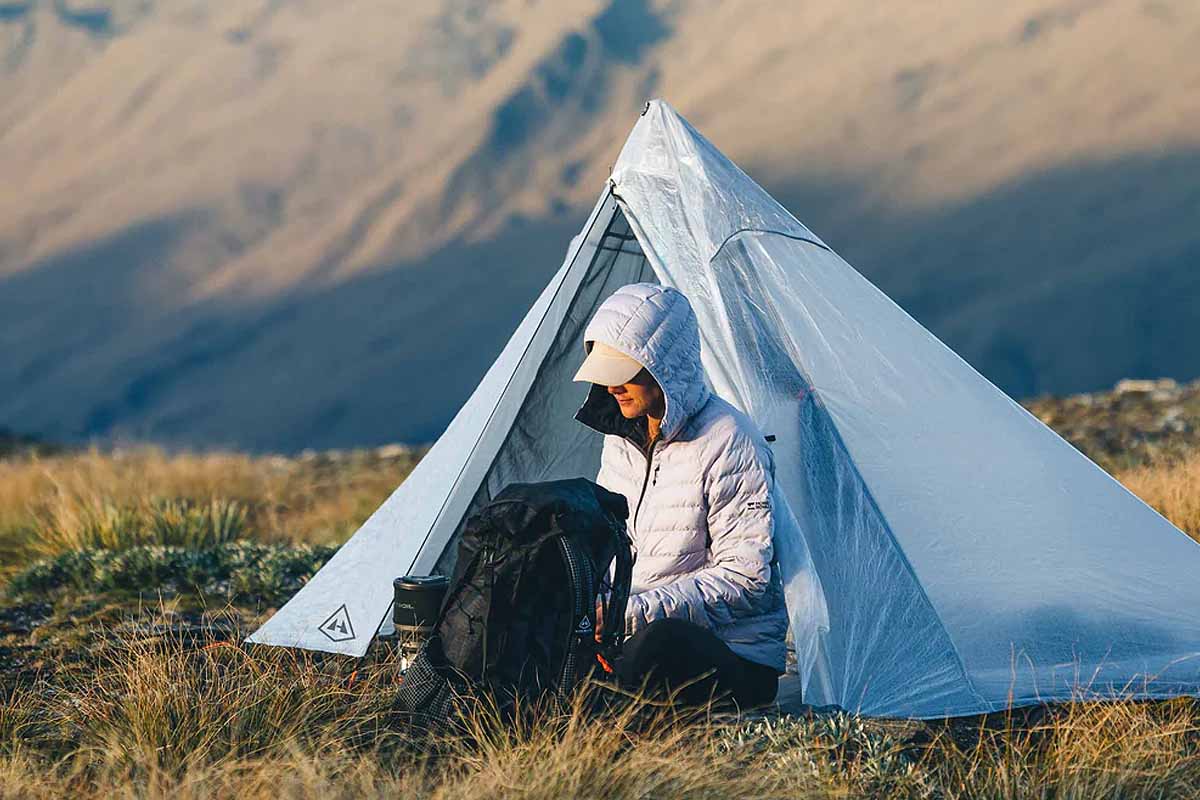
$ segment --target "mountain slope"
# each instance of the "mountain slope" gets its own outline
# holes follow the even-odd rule
[[[62,439],[125,436],[278,450],[433,437],[453,414],[559,261],[646,96],[664,96],[834,247],[989,376],[1016,395],[1101,388],[1126,375],[1200,375],[1200,191],[1200,11],[1190,2],[1069,2],[1054,0],[885,7],[864,1],[807,4],[671,2],[372,2],[9,0],[0,5],[0,165],[0,423]]]

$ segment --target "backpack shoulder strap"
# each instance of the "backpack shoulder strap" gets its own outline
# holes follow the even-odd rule
[[[601,648],[606,652],[614,655],[619,652],[625,633],[625,613],[631,588],[633,559],[632,550],[632,543],[623,525],[613,525],[614,545],[614,561],[611,591],[608,604],[605,610],[606,616],[604,629],[601,636]]]
[[[564,561],[572,595],[572,622],[563,666],[558,688],[561,694],[567,694],[575,687],[579,673],[578,652],[581,642],[594,637],[594,615],[595,579],[591,560],[570,536],[558,535],[557,542]]]

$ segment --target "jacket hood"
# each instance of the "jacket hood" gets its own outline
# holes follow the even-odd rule
[[[669,441],[677,435],[686,421],[704,406],[710,396],[700,361],[700,340],[697,319],[687,298],[679,290],[650,283],[638,283],[621,287],[602,303],[585,330],[584,343],[599,341],[624,353],[642,364],[662,388],[665,398],[665,413],[660,430],[661,441]],[[576,415],[576,419],[601,433],[624,436],[644,447],[648,438],[646,417],[631,420],[625,419],[616,401],[604,386],[593,385],[587,399]]]

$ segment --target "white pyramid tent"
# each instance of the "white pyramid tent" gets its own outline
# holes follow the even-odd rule
[[[587,390],[570,379],[583,357],[581,331],[599,303],[621,284],[650,280],[678,288],[690,299],[701,325],[704,370],[715,391],[747,412],[774,441],[780,514],[776,535],[805,700],[877,715],[923,717],[970,714],[1011,706],[1091,696],[1163,697],[1200,691],[1200,547],[992,385],[849,266],[663,102],[651,102],[633,130],[602,195],[560,268],[450,426],[405,482],[297,595],[251,637],[249,641],[361,655],[390,613],[391,579],[447,568],[464,517],[510,482],[596,475],[601,438],[572,419]]]

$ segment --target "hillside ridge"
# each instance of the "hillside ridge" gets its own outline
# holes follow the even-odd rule
[[[643,0],[550,2],[451,0],[402,7],[356,0],[334,7],[293,0],[164,3],[147,0],[29,0],[0,4],[0,158],[8,191],[0,197],[0,417],[62,441],[139,439],[279,451],[433,439],[466,397],[561,259],[646,98],[663,96],[826,241],[990,379],[1015,396],[1095,390],[1128,376],[1200,376],[1200,233],[1194,225],[1200,194],[1200,8],[1186,1],[1022,0],[1001,7],[923,3],[888,9],[866,1],[796,6]],[[434,381],[437,393],[408,393],[413,381]]]

